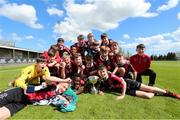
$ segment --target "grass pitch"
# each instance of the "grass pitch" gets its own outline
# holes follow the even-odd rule
[[[115,100],[116,95],[107,93],[103,96],[87,94],[82,94],[78,96],[79,98],[77,108],[74,112],[66,113],[62,113],[54,110],[54,108],[50,106],[34,106],[30,105],[25,108],[9,119],[180,119],[180,101],[176,99],[168,97],[159,96],[155,96],[155,97],[149,100],[131,96],[127,95],[124,99],[119,101]],[[156,62],[153,62],[151,68],[157,73],[157,77],[155,86],[159,87],[180,93],[180,62],[174,61],[160,61]],[[17,76],[20,72],[21,68],[25,67],[26,65],[16,66],[0,66],[0,91],[8,88],[8,82]],[[148,78],[144,77],[143,83],[148,84]]]

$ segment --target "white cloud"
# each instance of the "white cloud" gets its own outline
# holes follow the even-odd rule
[[[180,26],[177,30],[172,33],[172,37],[175,39],[173,40],[180,41]],[[179,45],[179,47],[180,47],[180,46]]]
[[[126,44],[126,43],[122,45],[121,46],[126,49],[131,49],[131,50],[135,49],[137,45],[141,43],[145,44],[146,47],[148,52],[154,54],[162,53],[173,52],[180,51],[180,26],[178,29],[170,33],[164,33],[151,36],[147,37],[141,37],[135,38],[135,41],[137,42],[134,42]]]
[[[145,13],[145,14],[141,16],[146,17],[148,18],[149,17],[154,17],[158,16],[158,13]]]
[[[179,0],[170,0],[168,1],[164,4],[163,5],[158,7],[157,11],[165,11],[175,7],[178,5]]]
[[[131,43],[125,44],[127,43],[123,44],[122,43],[121,47],[127,49],[135,49],[137,45],[137,43]]]
[[[127,19],[127,18],[134,17],[153,17],[158,15],[156,13],[152,13],[148,11],[150,9],[151,5],[149,2],[145,2],[145,0],[94,0],[87,0],[83,3],[79,4],[75,3],[74,0],[67,0],[65,5],[65,9],[67,14],[67,18],[66,16],[63,21],[59,21],[54,27],[54,30],[55,34],[61,35],[63,37],[67,40],[77,41],[76,40],[76,36],[79,34],[83,34],[85,35],[93,30],[96,30],[104,32],[118,27],[120,22]]]
[[[15,41],[22,41],[22,37],[18,36],[17,33],[11,33],[9,37],[11,37],[8,39]]]
[[[7,3],[7,0],[0,0],[0,4],[3,4]]]
[[[20,42],[24,40],[28,40],[33,39],[35,38],[31,35],[25,36],[20,36],[16,33],[12,33],[10,34],[8,39],[11,40],[15,41]]]
[[[37,20],[36,11],[34,7],[29,5],[24,4],[20,5],[18,5],[15,3],[11,4],[4,4],[0,9],[0,16],[3,16],[15,21],[17,21],[23,23],[28,26],[32,28],[39,29],[43,28],[44,27],[40,24],[35,22],[37,22]]]
[[[124,34],[123,37],[125,39],[130,39],[130,36],[128,34]]]
[[[180,20],[180,11],[177,15],[177,19]]]
[[[23,37],[26,39],[33,39],[35,38],[31,35]]]
[[[47,11],[49,14],[50,15],[58,15],[60,18],[62,16],[64,12],[63,11],[53,7],[52,8],[48,8]]]

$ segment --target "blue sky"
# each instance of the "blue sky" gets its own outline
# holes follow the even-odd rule
[[[70,46],[76,42],[76,38],[78,34],[82,34],[86,36],[90,32],[92,32],[97,40],[100,40],[100,35],[104,32],[108,34],[108,37],[118,42],[125,51],[130,51],[133,55],[136,51],[135,50],[136,45],[140,43],[144,43],[147,49],[146,52],[148,54],[165,54],[168,52],[173,52],[180,51],[180,5],[179,0],[0,0],[0,39],[8,41],[14,41],[17,47],[25,48],[43,51],[47,50],[51,44],[55,44],[58,37],[64,37],[66,46]]]

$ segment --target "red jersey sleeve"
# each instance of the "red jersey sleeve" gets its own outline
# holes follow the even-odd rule
[[[145,56],[146,64],[144,65],[145,69],[151,68],[150,67],[151,61],[151,58],[147,55]]]
[[[124,88],[123,83],[122,85],[123,79],[113,74],[110,74],[109,83],[109,85],[113,88]]]

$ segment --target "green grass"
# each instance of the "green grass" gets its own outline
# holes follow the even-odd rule
[[[62,113],[54,110],[54,107],[48,106],[34,106],[30,105],[16,114],[10,119],[180,119],[180,102],[179,100],[167,97],[156,96],[149,100],[130,96],[126,95],[124,99],[120,101],[115,100],[116,95],[107,93],[103,96],[86,94],[79,95],[79,99],[78,103],[77,108],[74,112],[66,113]],[[152,63],[152,69],[156,71],[157,75],[156,86],[180,93],[180,62],[170,61],[165,61],[161,62],[160,61]],[[4,66],[0,68],[0,91],[8,88],[8,81],[13,79],[20,73],[20,69],[24,67],[18,66]],[[145,80],[143,81],[145,84],[148,83],[148,78],[144,77]]]

